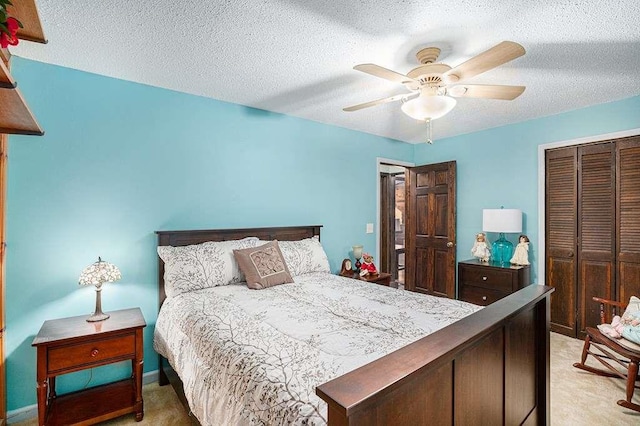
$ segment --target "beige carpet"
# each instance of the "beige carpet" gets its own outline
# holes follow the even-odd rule
[[[104,425],[128,425],[179,426],[192,424],[189,415],[182,405],[170,385],[161,387],[155,382],[150,384],[143,386],[144,414],[144,419],[140,422],[136,422],[133,414],[126,415],[100,424]],[[33,418],[22,422],[12,424],[12,426],[38,426],[37,418]]]
[[[602,377],[577,369],[572,366],[574,362],[579,362],[584,342],[551,332],[551,422],[553,426],[573,425],[640,425],[640,413],[618,406],[615,401],[625,398],[625,382],[621,379]],[[636,389],[632,402],[640,404],[640,389]],[[590,356],[587,364],[595,366],[601,365]]]
[[[582,341],[551,333],[551,421],[554,426],[573,425],[640,425],[640,414],[617,405],[616,400],[624,398],[625,388],[623,380],[596,376],[574,368],[572,364],[579,360],[582,348]],[[191,420],[170,386],[160,387],[156,382],[143,387],[143,395],[145,403],[145,416],[142,422],[136,423],[133,414],[103,423],[105,425],[152,425],[156,426],[183,425],[191,425]],[[37,418],[14,424],[24,426],[37,426]],[[640,404],[640,390],[637,390],[633,401]]]

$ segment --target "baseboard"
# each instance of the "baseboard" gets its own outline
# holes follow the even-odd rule
[[[157,382],[159,378],[159,370],[155,370],[143,374],[143,380],[142,378],[143,386],[154,382]]]
[[[37,403],[32,405],[13,410],[7,412],[7,424],[11,424],[21,422],[38,416]]]
[[[12,424],[24,421],[38,416],[38,408],[36,403],[32,405],[13,410],[7,412],[7,424]],[[159,370],[155,370],[143,374],[143,386],[158,381],[159,374]]]

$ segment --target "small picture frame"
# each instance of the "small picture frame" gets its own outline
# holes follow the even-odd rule
[[[339,274],[345,276],[352,276],[354,272],[352,266],[352,264],[351,259],[347,258],[342,261],[342,264],[341,269]]]

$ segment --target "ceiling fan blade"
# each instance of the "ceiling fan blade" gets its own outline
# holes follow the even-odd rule
[[[412,97],[413,95],[417,95],[420,93],[406,93],[408,94],[397,95],[390,97],[380,99],[344,108],[343,107],[343,111],[350,112],[378,105],[396,101],[406,98]]]
[[[504,64],[525,54],[525,50],[520,44],[509,41],[503,41],[497,45],[457,66],[443,74],[447,82],[453,83],[473,77],[494,68]]]
[[[482,98],[506,100],[513,100],[522,94],[525,90],[525,86],[493,85],[476,85],[472,84],[468,85],[457,85],[448,89],[448,94],[453,97],[461,97]]]
[[[354,66],[354,69],[381,78],[402,84],[413,82],[420,84],[418,81],[412,78],[407,76],[385,68],[374,64],[361,64]]]

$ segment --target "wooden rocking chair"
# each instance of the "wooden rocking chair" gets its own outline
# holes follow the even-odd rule
[[[626,380],[626,400],[618,400],[617,404],[623,407],[640,412],[640,405],[633,403],[632,399],[635,388],[640,388],[636,383],[638,379],[638,368],[640,361],[640,352],[623,346],[600,331],[596,328],[587,327],[581,362],[572,364],[574,367],[603,376],[621,378]],[[593,297],[594,302],[600,302],[600,316],[601,324],[610,323],[612,315],[606,315],[616,310],[618,315],[622,315],[626,307],[625,303]],[[585,364],[588,355],[591,355],[603,365],[607,370],[592,367]],[[613,363],[620,365],[623,370],[614,367]],[[610,308],[605,311],[605,304]],[[594,346],[597,352],[593,351]]]

